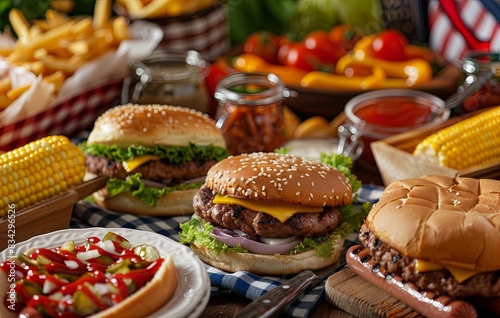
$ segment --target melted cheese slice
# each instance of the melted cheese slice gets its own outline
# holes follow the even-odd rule
[[[451,266],[445,266],[435,263],[421,260],[417,260],[417,264],[416,269],[420,272],[426,272],[444,269],[448,270],[456,280],[460,283],[477,274],[482,273],[479,271],[471,270],[459,268]]]
[[[278,219],[283,223],[289,218],[298,213],[307,213],[322,212],[324,208],[301,206],[301,205],[282,203],[272,203],[231,197],[220,195],[216,195],[213,201],[214,204],[236,204],[251,210],[256,211],[264,212]]]
[[[123,161],[122,164],[124,168],[127,172],[130,172],[134,170],[138,167],[146,162],[151,161],[156,161],[161,159],[160,156],[154,155],[145,155],[143,156],[139,156],[132,159],[131,160]]]

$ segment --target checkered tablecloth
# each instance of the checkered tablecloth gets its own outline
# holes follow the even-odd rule
[[[111,212],[103,209],[89,202],[83,201],[76,204],[72,214],[71,228],[104,227],[114,228],[119,227],[137,229],[159,233],[164,235],[174,240],[179,241],[180,224],[189,220],[191,216],[165,217],[153,217]],[[284,276],[280,277],[256,275],[246,272],[227,273],[205,264],[211,282],[212,290],[212,297],[231,291],[241,295],[251,300],[256,299],[291,278],[291,276]],[[317,307],[324,296],[324,281],[303,295],[285,311],[291,317],[309,317]],[[360,201],[376,202],[381,194],[381,187],[365,186],[360,191]],[[347,238],[349,242],[355,238],[355,233]]]

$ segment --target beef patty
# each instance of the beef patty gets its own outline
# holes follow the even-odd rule
[[[101,157],[86,155],[86,161],[87,171],[96,175],[102,175],[124,179],[130,174],[141,173],[143,178],[164,183],[166,186],[178,184],[186,180],[192,179],[206,175],[211,166],[215,164],[216,160],[204,161],[193,161],[182,164],[173,164],[162,161],[150,161],[140,166],[131,172],[127,172],[124,168],[121,162],[115,162],[105,157]]]
[[[214,204],[213,200],[216,193],[204,186],[203,186],[198,193],[194,196],[193,203],[195,213],[204,219],[233,230],[240,230],[250,235],[256,235],[264,237],[282,238],[293,236],[323,236],[333,231],[339,224],[341,217],[341,213],[338,208],[330,207],[325,207],[324,212],[312,213],[299,213],[294,215],[283,223],[277,219],[270,215],[262,212],[253,211],[237,205],[225,204]]]
[[[485,297],[500,296],[500,271],[482,273],[474,276],[459,284],[447,270],[441,270],[426,272],[417,272],[416,265],[417,260],[402,255],[397,251],[381,241],[363,224],[361,228],[359,238],[363,245],[369,249],[372,260],[377,261],[381,270],[401,277],[406,281],[412,282],[418,287],[423,290],[429,290],[454,297],[464,297],[477,295]]]

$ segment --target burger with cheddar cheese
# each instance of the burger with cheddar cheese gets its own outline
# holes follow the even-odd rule
[[[441,176],[436,175],[395,181],[388,185],[380,199],[373,207],[361,228],[359,238],[362,244],[359,248],[353,248],[353,253],[348,255],[348,264],[354,269],[370,280],[375,281],[374,272],[397,277],[399,281],[413,284],[412,290],[418,290],[434,297],[468,299],[495,299],[496,313],[500,314],[500,219],[499,209],[500,195],[500,181],[496,180]],[[372,274],[365,276],[364,267],[373,269],[367,270]]]
[[[195,214],[190,221],[181,224],[181,242],[190,245],[191,249],[206,263],[223,270],[232,272],[243,270],[258,274],[281,275],[296,273],[308,269],[312,270],[326,267],[334,263],[338,258],[343,246],[344,238],[361,225],[363,216],[361,211],[354,212],[351,205],[356,198],[354,194],[361,183],[349,172],[343,173],[332,165],[287,154],[269,153],[251,153],[228,157],[213,166],[209,171],[204,185],[195,196],[193,202]],[[351,164],[350,158],[342,157],[350,161],[344,170],[348,171]]]
[[[192,201],[194,195],[203,184],[205,175],[211,166],[229,155],[223,136],[216,127],[214,121],[207,115],[189,108],[163,105],[142,105],[128,104],[111,108],[98,118],[86,142],[81,144],[87,157],[87,171],[89,176],[104,175],[109,177],[106,187],[94,193],[95,200],[102,207],[121,212],[150,215],[177,215],[193,213]]]

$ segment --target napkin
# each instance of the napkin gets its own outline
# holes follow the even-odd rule
[[[81,201],[75,205],[73,212],[70,226],[74,228],[99,227],[120,227],[137,229],[159,233],[179,242],[180,224],[189,220],[191,216],[161,217],[154,217],[112,212],[101,208],[92,203],[85,201]],[[205,264],[211,283],[211,296],[215,297],[230,291],[252,300],[256,299],[278,286],[293,276],[262,276],[243,271],[231,273],[220,270]],[[302,296],[286,310],[287,314],[293,317],[308,317],[312,315],[324,296],[324,282],[321,282]],[[361,201],[375,202],[381,194],[379,187],[369,186],[363,186],[359,193]],[[354,236],[349,236],[346,240],[354,240]]]

